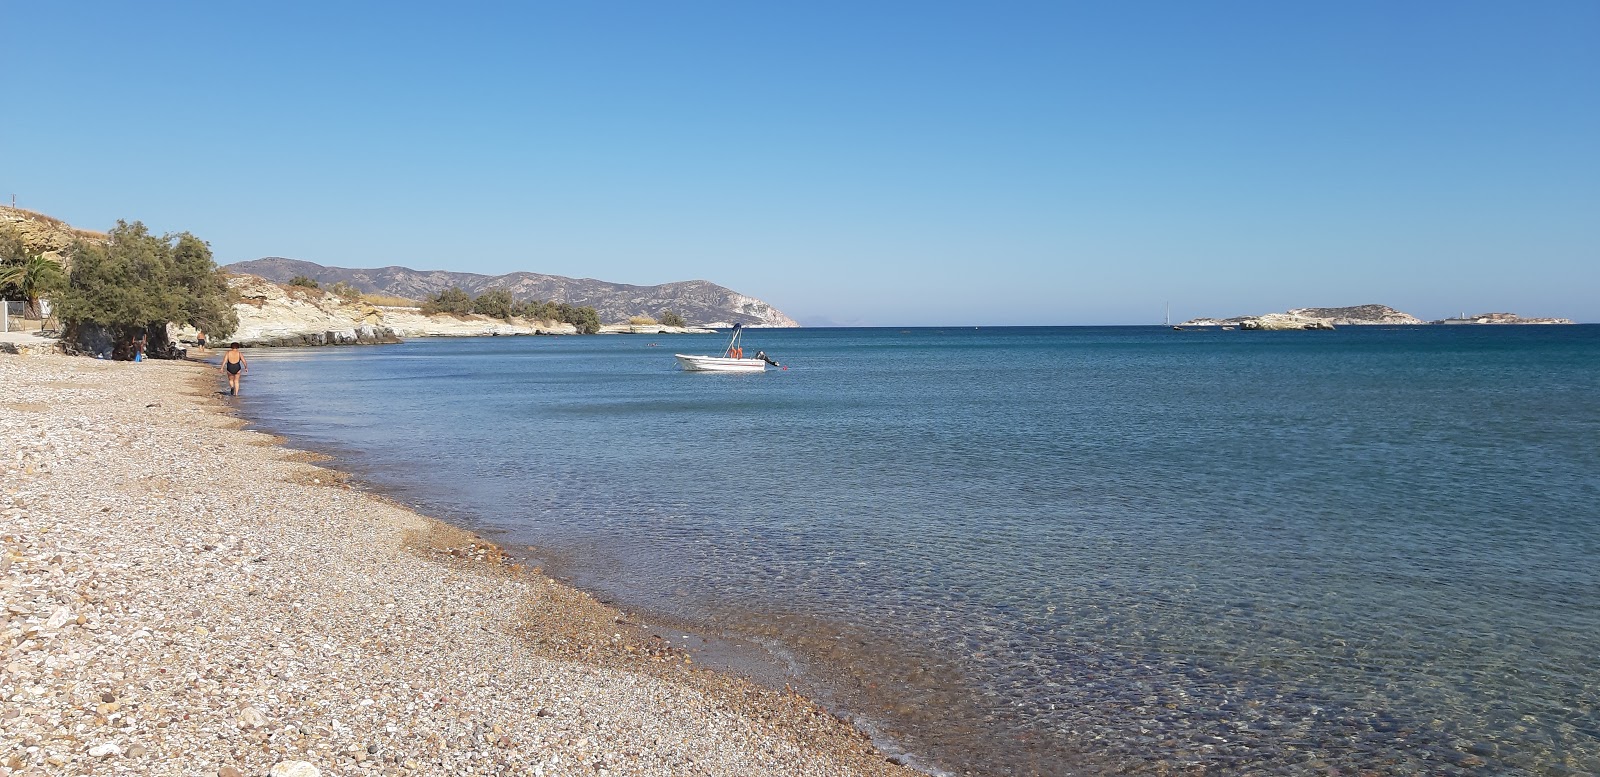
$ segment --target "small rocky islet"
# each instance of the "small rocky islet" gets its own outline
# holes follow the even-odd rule
[[[1509,313],[1489,313],[1432,321],[1424,320],[1386,305],[1376,304],[1365,304],[1355,306],[1298,308],[1279,313],[1237,316],[1229,318],[1199,317],[1177,324],[1182,327],[1236,327],[1242,330],[1327,330],[1342,326],[1378,325],[1383,326],[1437,324],[1441,325],[1462,324],[1502,325],[1515,324],[1574,324],[1570,318],[1531,318]]]

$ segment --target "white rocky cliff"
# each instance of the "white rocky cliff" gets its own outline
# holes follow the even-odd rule
[[[508,321],[479,315],[425,315],[417,308],[380,306],[317,289],[280,285],[253,275],[232,275],[228,283],[241,297],[235,306],[240,326],[230,339],[248,345],[318,345],[397,342],[407,337],[576,334],[573,324],[517,319]]]

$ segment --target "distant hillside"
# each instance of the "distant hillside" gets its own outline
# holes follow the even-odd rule
[[[772,327],[796,327],[800,324],[767,303],[707,281],[685,281],[646,287],[526,272],[494,276],[472,273],[415,270],[394,266],[372,269],[327,267],[311,262],[275,257],[228,264],[227,271],[259,276],[282,284],[301,274],[326,286],[343,281],[365,292],[420,300],[456,285],[474,296],[492,288],[505,288],[518,300],[550,300],[578,307],[593,307],[604,322],[622,321],[634,316],[659,317],[666,309],[680,314],[688,323],[700,325],[723,322]]]

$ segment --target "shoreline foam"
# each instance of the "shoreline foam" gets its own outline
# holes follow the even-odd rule
[[[0,773],[264,774],[275,764],[303,760],[327,774],[915,774],[887,760],[862,733],[805,698],[691,665],[687,655],[586,594],[519,565],[481,538],[358,489],[267,435],[243,429],[214,396],[215,375],[197,365],[110,362],[53,356],[0,359],[0,432],[10,442],[0,458],[0,575],[7,605],[0,631]]]

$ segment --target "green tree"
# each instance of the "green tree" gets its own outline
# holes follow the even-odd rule
[[[22,254],[14,257],[6,257],[0,264],[0,299],[16,296],[25,301],[27,309],[25,315],[36,318],[41,316],[40,300],[45,297],[52,297],[65,286],[66,277],[58,263],[40,254]]]
[[[663,311],[659,319],[661,324],[665,326],[676,327],[685,327],[688,325],[680,314],[670,310]]]
[[[84,345],[101,330],[118,344],[144,333],[153,334],[152,352],[159,352],[168,321],[195,326],[218,340],[226,338],[238,325],[223,274],[214,264],[209,247],[191,234],[153,236],[141,222],[118,222],[104,243],[78,240],[72,248],[73,267],[57,307],[69,339]]]
[[[562,322],[573,324],[582,334],[594,334],[599,331],[601,324],[596,310],[591,307],[572,308],[562,303],[561,307],[566,309],[565,315],[561,318]]]
[[[187,232],[177,234],[172,247],[173,267],[173,283],[180,293],[179,316],[173,320],[196,328],[219,340],[231,334],[239,324],[234,304],[238,297],[227,285],[225,272],[215,264],[209,244]]]
[[[510,292],[505,289],[496,288],[486,291],[475,299],[473,303],[473,312],[480,314],[502,319],[510,319],[514,312],[515,302]]]
[[[473,308],[473,301],[471,296],[458,287],[452,287],[429,297],[422,306],[422,311],[429,315],[440,313],[465,314],[471,313]]]
[[[319,283],[315,280],[303,275],[297,275],[290,280],[289,285],[298,286],[315,289],[320,289]]]

